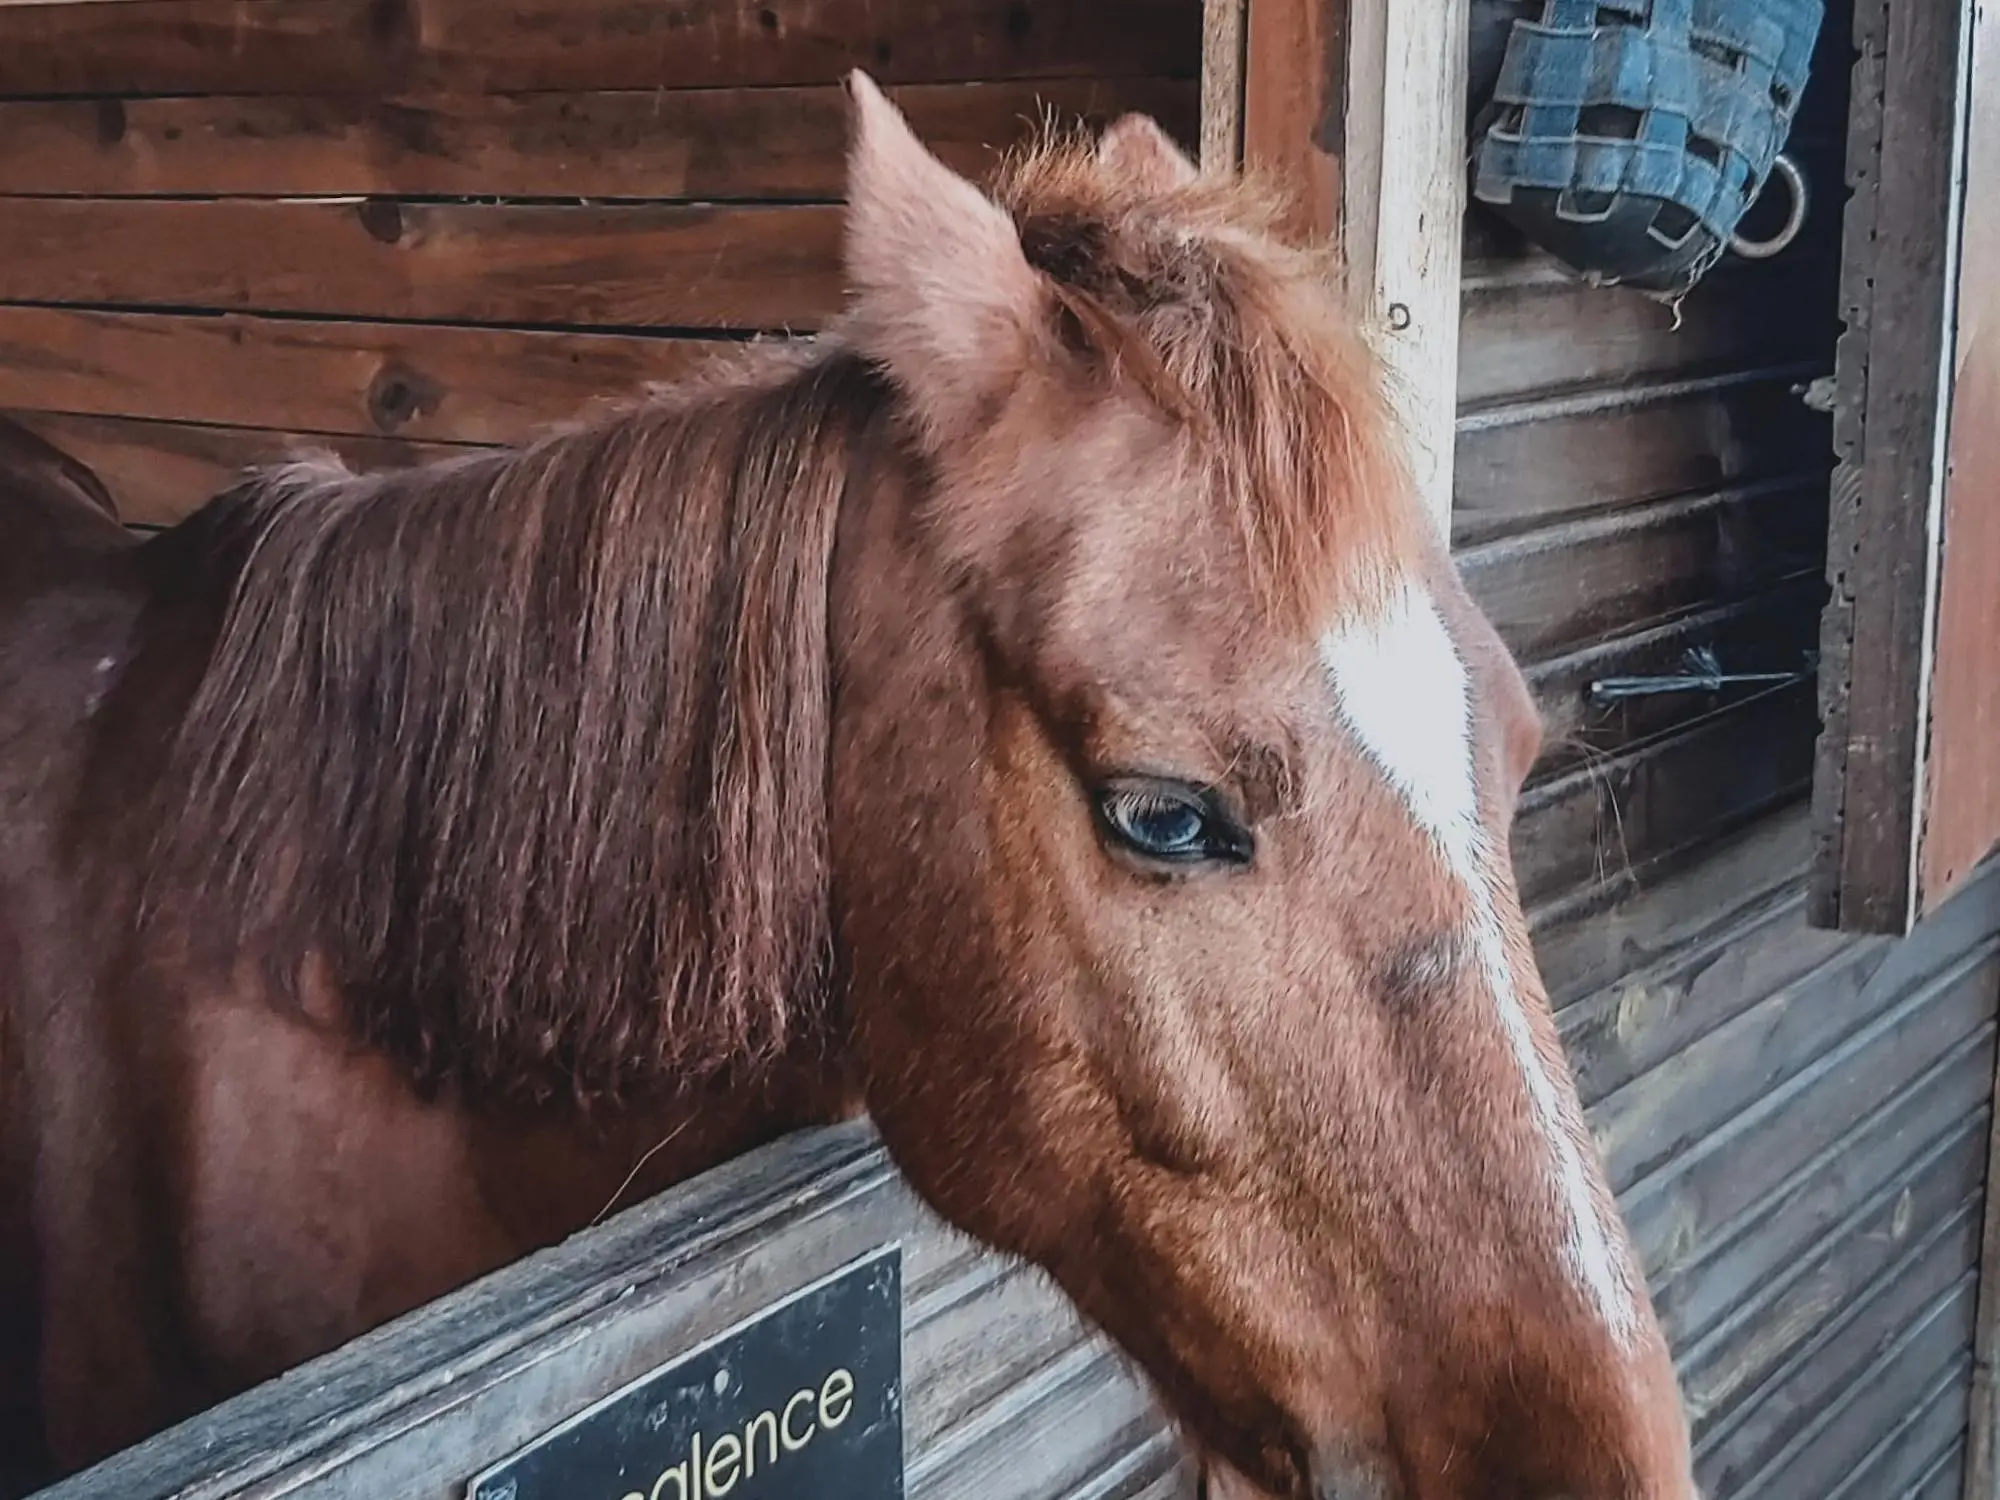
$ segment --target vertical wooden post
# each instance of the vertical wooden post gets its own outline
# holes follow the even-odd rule
[[[1440,526],[1449,526],[1455,428],[1463,216],[1466,202],[1466,79],[1471,0],[1426,0],[1420,7],[1395,0],[1206,0],[1212,38],[1241,24],[1241,52],[1218,40],[1215,56],[1228,67],[1241,55],[1241,159],[1292,182],[1306,230],[1340,239],[1353,301],[1386,364],[1419,491]],[[1222,87],[1213,117],[1204,80],[1204,159],[1234,131],[1233,118],[1224,119]]]
[[[1248,0],[1204,0],[1203,48],[1201,66],[1201,112],[1200,165],[1205,172],[1233,171],[1242,159],[1245,12]]]
[[[1417,7],[1396,0],[1348,0],[1347,100],[1342,203],[1348,278],[1393,377],[1392,392],[1410,442],[1413,477],[1433,515],[1448,530],[1451,511],[1458,365],[1463,229],[1467,195],[1466,97],[1470,0],[1430,0]]]

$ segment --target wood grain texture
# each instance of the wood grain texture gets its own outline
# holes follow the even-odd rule
[[[1909,1183],[1910,1216],[1900,1223],[1893,1211],[1871,1236],[1849,1241],[1760,1307],[1762,1325],[1682,1363],[1683,1385],[1696,1435],[1696,1464],[1720,1494],[1740,1494],[1745,1479],[1770,1465],[1829,1408],[1839,1407],[1850,1386],[1914,1327],[1922,1328],[1942,1355],[1931,1369],[1951,1366],[1970,1330],[1977,1229],[1976,1192],[1962,1177],[1955,1184]],[[1919,1196],[1932,1217],[1919,1222],[1914,1216]]]
[[[1689,612],[1656,626],[1582,647],[1531,665],[1526,674],[1543,719],[1544,749],[1531,778],[1531,786],[1663,737],[1769,689],[1759,684],[1729,685],[1716,692],[1665,692],[1601,704],[1591,697],[1592,683],[1615,676],[1674,675],[1687,671],[1687,652],[1708,649],[1731,672],[1796,672],[1805,668],[1813,641],[1813,610],[1821,595],[1815,580],[1801,577],[1755,597]]]
[[[115,4],[0,9],[0,95],[151,94],[399,94],[831,84],[853,67],[865,67],[885,82],[1191,73],[1200,45],[1200,0],[871,0],[692,0],[666,5],[634,0],[313,0],[131,0]]]
[[[147,306],[560,326],[802,328],[816,325],[841,305],[840,210],[835,207],[554,206],[243,200],[17,199],[0,211],[0,302]]]
[[[488,328],[261,318],[253,315],[182,315],[0,305],[0,408],[421,441],[486,444],[519,441],[544,424],[577,416],[601,401],[631,397],[651,382],[675,379],[740,346],[718,340],[512,331]]]
[[[1452,513],[1455,405],[1459,389],[1462,228],[1467,200],[1466,99],[1471,0],[1433,0],[1415,7],[1388,0],[1339,0],[1346,69],[1339,186],[1342,241],[1351,297],[1388,370],[1390,395],[1406,440],[1415,490],[1447,531]]]
[[[645,1372],[803,1285],[890,1242],[903,1247],[909,1494],[916,1500],[1043,1500],[1055,1492],[1101,1500],[1167,1500],[1188,1495],[1186,1473],[1149,1398],[1099,1337],[1087,1336],[1049,1284],[945,1228],[918,1204],[864,1124],[804,1133],[752,1154],[452,1294],[47,1491],[44,1500],[220,1500],[224,1497],[443,1500],[461,1493],[465,1477]]]
[[[1710,376],[1614,384],[1565,395],[1504,402],[1464,413],[1458,419],[1452,524],[1454,545],[1464,546],[1613,507],[1793,473],[1820,478],[1832,462],[1827,417],[1807,408],[1797,393],[1820,369],[1807,362],[1779,369],[1755,368]]]
[[[1773,1092],[1745,1104],[1726,1131],[1685,1148],[1665,1167],[1622,1189],[1621,1202],[1643,1262],[1654,1276],[1670,1274],[1702,1247],[1744,1229],[1796,1175],[1841,1146],[1855,1118],[1881,1099],[1893,1098],[1961,1049],[1976,1053],[1991,1068],[1995,982],[2000,979],[2000,943],[1989,940],[1968,954],[1952,955],[1940,973],[1928,974],[1906,991],[1891,991],[1891,1004],[1859,1030]]]
[[[1749,599],[1817,566],[1823,537],[1822,487],[1778,479],[1724,491],[1683,496],[1564,523],[1462,551],[1458,560],[1468,586],[1512,651],[1531,662],[1717,602]]]
[[[225,488],[245,468],[284,461],[312,451],[332,452],[356,470],[402,467],[464,450],[460,447],[417,443],[391,438],[353,437],[25,411],[1,412],[93,469],[117,499],[122,522],[154,528],[183,519]]]
[[[1962,1348],[1971,1323],[1972,1285],[1970,1276],[1920,1313],[1919,1321],[1874,1360],[1855,1371],[1838,1399],[1827,1403],[1810,1426],[1766,1465],[1724,1493],[1760,1500],[1799,1495],[1823,1496],[1828,1500],[1873,1500],[1898,1493],[1913,1474],[1903,1468],[1913,1458],[1918,1473],[1933,1455],[1962,1432],[1970,1361]]]
[[[1350,101],[1346,92],[1348,0],[1257,0],[1247,8],[1241,148],[1244,166],[1273,175],[1295,197],[1293,232],[1325,240],[1342,234],[1342,159]]]
[[[1566,277],[1536,273],[1533,268],[1467,276],[1459,376],[1460,405],[1477,408],[1523,397],[1644,383],[1651,380],[1831,362],[1831,336],[1825,320],[1833,297],[1834,260],[1802,253],[1799,262],[1724,263],[1684,301],[1678,328],[1672,311],[1634,292],[1590,288]]]
[[[663,90],[393,97],[345,95],[0,101],[0,194],[285,196],[348,195],[835,200],[845,193],[845,96],[836,85],[800,88]],[[1028,139],[1046,116],[1098,125],[1125,111],[1147,112],[1185,143],[1196,138],[1197,86],[1191,79],[1123,78],[903,86],[890,91],[928,147],[957,170],[973,176],[990,172],[1003,152]]]
[[[1512,841],[1515,868],[1524,902],[1537,907],[1697,848],[1802,795],[1809,775],[1812,726],[1808,690],[1794,689],[1760,696],[1657,743],[1599,761],[1529,791],[1521,800]],[[1757,744],[1760,754],[1746,762],[1743,745]]]
[[[1950,897],[1973,867],[2000,843],[2000,586],[2000,324],[2000,4],[1976,6],[1967,85],[1971,101],[1967,127],[1948,434],[1938,545],[1941,549],[1918,872],[1917,908],[1931,910]]]
[[[1843,407],[1835,429],[1843,457],[1829,523],[1829,601],[1822,629],[1823,733],[1815,782],[1821,837],[1814,873],[1816,920],[1853,931],[1905,932],[1920,911],[1916,885],[1919,779],[1929,695],[1934,495],[1946,392],[1939,391],[1944,339],[1949,326],[1960,167],[1958,163],[1965,5],[1904,6],[1861,0],[1856,6],[1856,62],[1849,177],[1855,188],[1846,226],[1840,380]]]
[[[1685,858],[1660,865],[1640,881],[1621,868],[1600,883],[1530,909],[1538,965],[1559,1017],[1569,1008],[1607,994],[1628,980],[1664,973],[1707,944],[1727,941],[1736,928],[1773,904],[1787,901],[1804,875],[1809,821],[1803,806],[1777,809],[1738,833],[1725,835]]]

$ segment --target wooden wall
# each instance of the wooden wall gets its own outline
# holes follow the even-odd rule
[[[918,1203],[865,1122],[793,1135],[622,1213],[564,1243],[509,1266],[41,1492],[45,1500],[462,1500],[468,1479],[638,1378],[858,1259],[894,1244],[902,1255],[905,1494],[915,1500],[1190,1500],[1193,1477],[1147,1395],[1102,1337],[1088,1333],[1049,1280],[952,1232]]]
[[[333,447],[358,465],[396,464],[457,445],[502,442],[587,403],[684,370],[714,339],[815,328],[837,305],[843,134],[839,76],[855,65],[875,72],[942,156],[967,171],[986,167],[1046,110],[1098,120],[1130,108],[1153,113],[1192,146],[1197,138],[1201,0],[782,0],[662,5],[643,0],[126,0],[115,4],[0,6],[0,406],[100,471],[133,522],[158,525],[188,512],[242,465],[303,445]]]
[[[1813,179],[1814,211],[1801,241],[1772,262],[1727,261],[1674,312],[1631,293],[1578,286],[1473,211],[1466,243],[1455,541],[1470,583],[1529,667],[1556,738],[1517,828],[1517,858],[1564,1035],[1684,1377],[1704,1491],[1723,1500],[1915,1500],[1959,1494],[2000,980],[2000,876],[1990,872],[1907,941],[1851,940],[1808,928],[1805,911],[1815,704],[1810,682],[1640,699],[1614,711],[1590,706],[1588,683],[1611,674],[1674,672],[1688,646],[1709,645],[1736,672],[1793,671],[1816,642],[1832,448],[1828,421],[1800,399],[1803,387],[1832,370],[1849,63],[1847,5],[1834,4],[1792,148]]]

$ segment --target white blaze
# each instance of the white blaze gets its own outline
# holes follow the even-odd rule
[[[1480,819],[1468,676],[1462,660],[1428,592],[1404,578],[1379,610],[1334,627],[1320,640],[1320,656],[1333,682],[1342,719],[1469,894],[1468,937],[1526,1087],[1533,1116],[1548,1146],[1555,1192],[1565,1225],[1564,1259],[1569,1273],[1621,1341],[1637,1327],[1632,1297],[1575,1139],[1565,1121],[1561,1096],[1535,1043],[1494,906],[1490,852]]]

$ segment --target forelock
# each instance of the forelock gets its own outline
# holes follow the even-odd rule
[[[1410,527],[1419,519],[1382,386],[1383,375],[1338,292],[1338,265],[1329,250],[1288,240],[1284,200],[1260,180],[1206,176],[1163,193],[1122,178],[1100,162],[1085,140],[1056,136],[1007,162],[994,185],[994,196],[1015,220],[1028,261],[1050,282],[1063,336],[1099,355],[1112,378],[1133,383],[1183,425],[1214,504],[1239,528],[1254,581],[1268,606],[1294,623],[1314,624],[1373,589],[1412,542]]]

